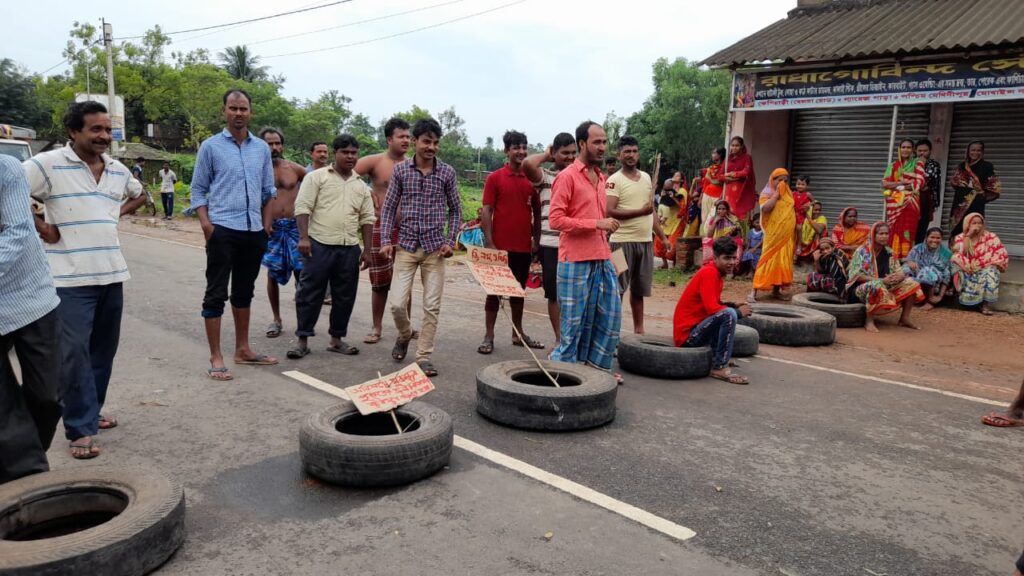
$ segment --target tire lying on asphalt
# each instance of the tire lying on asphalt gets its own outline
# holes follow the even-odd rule
[[[758,332],[760,343],[786,346],[804,346],[827,345],[834,343],[836,324],[836,319],[827,313],[803,307],[759,303],[752,305],[753,315],[739,320],[741,324],[754,328]]]
[[[414,401],[394,410],[404,432],[399,435],[389,412],[383,412],[362,416],[352,403],[347,401],[326,408],[310,416],[299,432],[300,456],[304,469],[311,475],[324,481],[341,485],[359,487],[390,486],[410,483],[431,475],[448,464],[453,445],[453,423],[450,415],[440,409],[421,401]]]
[[[185,506],[183,489],[179,484],[155,471],[106,465],[101,467],[78,467],[33,475],[0,485],[0,574],[7,576],[48,576],[78,574],[102,574],[106,576],[142,575],[153,571],[166,561],[183,542]]]
[[[618,362],[623,369],[635,374],[664,379],[686,379],[706,377],[710,373],[712,362],[712,351],[708,346],[690,348],[676,347],[672,338],[647,335],[622,335],[618,347]]]
[[[829,314],[836,318],[837,328],[850,328],[863,327],[866,320],[866,309],[864,305],[859,303],[848,304],[843,302],[836,296],[831,294],[816,292],[795,294],[791,300],[794,305],[824,312]]]
[[[733,357],[747,357],[756,355],[758,351],[760,339],[756,329],[737,323],[734,341],[733,353]]]
[[[611,422],[615,416],[615,406],[618,384],[610,373],[583,365],[558,362],[541,361],[546,370],[559,381],[560,387],[554,387],[534,361],[506,361],[483,367],[477,374],[477,411],[488,419],[512,427],[535,430],[562,431],[592,428]]]

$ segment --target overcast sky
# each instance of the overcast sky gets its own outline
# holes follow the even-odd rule
[[[213,32],[172,35],[172,50],[208,49],[214,54],[227,46],[246,43],[274,73],[286,76],[284,95],[289,98],[314,98],[323,91],[335,88],[352,99],[351,109],[368,115],[374,122],[416,104],[436,113],[452,105],[466,121],[466,129],[474,144],[482,144],[487,136],[499,137],[509,127],[526,132],[532,142],[548,142],[558,131],[570,131],[583,119],[602,120],[610,110],[624,117],[640,109],[652,90],[651,65],[658,57],[698,60],[786,16],[797,0],[735,0],[731,1],[641,0],[602,3],[577,0],[481,0],[353,0],[347,3]],[[113,24],[115,37],[137,35],[159,23],[166,33],[241,20],[329,3],[306,0],[215,2],[210,0],[136,1],[51,1],[18,3],[18,9],[7,9],[2,56],[11,58],[35,73],[59,62],[72,22],[106,19]],[[490,13],[387,39],[377,39],[494,9]],[[366,44],[294,56],[280,55],[361,42]],[[418,12],[370,22],[354,23],[421,8]],[[316,29],[354,24],[321,33]],[[290,35],[296,37],[260,43],[256,42]]]

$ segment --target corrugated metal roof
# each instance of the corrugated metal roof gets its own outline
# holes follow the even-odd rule
[[[1024,47],[1024,0],[833,0],[833,5],[819,9],[798,9],[791,12],[788,18],[778,21],[704,60],[702,64],[714,66],[728,66],[770,61],[828,61],[844,59],[878,57],[915,53],[932,53],[1017,45]]]

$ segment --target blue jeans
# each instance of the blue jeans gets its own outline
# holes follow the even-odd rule
[[[713,353],[713,369],[718,370],[727,367],[732,356],[736,326],[738,317],[736,310],[732,308],[726,308],[706,318],[692,329],[683,347],[698,347],[707,345],[711,346]]]
[[[161,193],[162,206],[165,213],[165,217],[169,218],[173,215],[174,193]]]
[[[98,431],[98,419],[105,399],[113,362],[118,347],[123,303],[122,283],[108,285],[65,288],[56,288],[61,301],[56,311],[62,324],[61,337],[63,362],[62,375],[64,390],[64,405],[63,416],[66,438],[72,441],[85,436],[94,436]]]

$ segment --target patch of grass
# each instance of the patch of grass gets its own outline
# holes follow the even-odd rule
[[[477,186],[460,182],[459,188],[462,206],[463,221],[469,221],[477,218],[477,210],[482,207],[483,188]]]
[[[684,273],[679,269],[676,268],[666,269],[655,268],[653,276],[653,281],[655,285],[670,287],[674,281],[675,287],[682,287],[687,284],[694,274],[693,272],[688,273]]]

